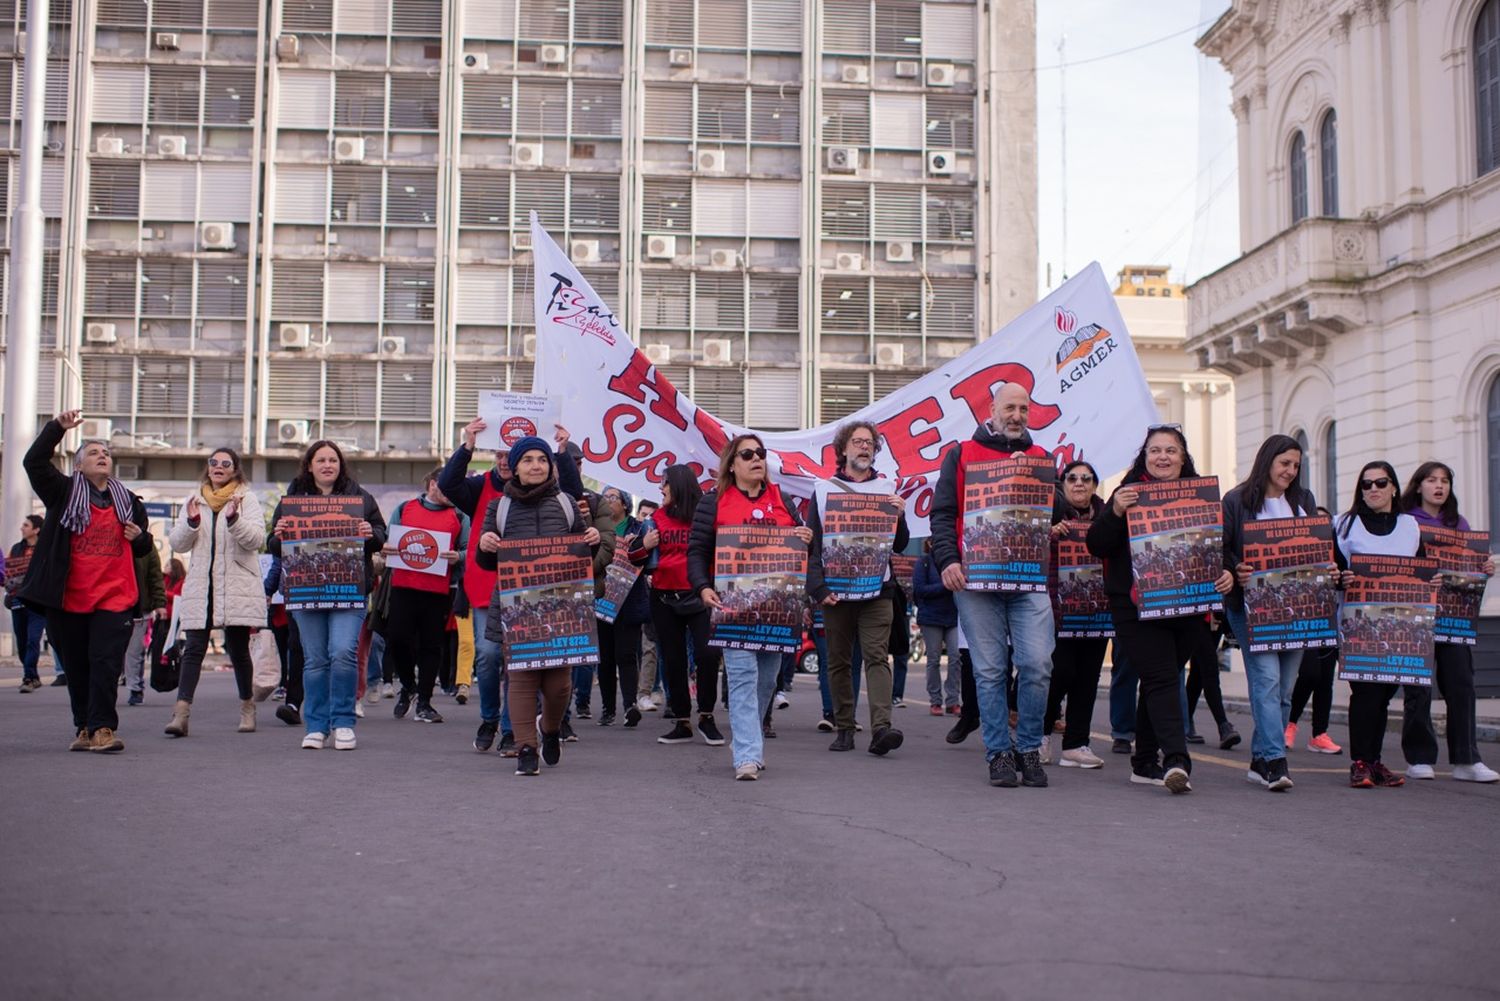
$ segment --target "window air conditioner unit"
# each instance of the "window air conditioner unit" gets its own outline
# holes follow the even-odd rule
[[[648,259],[657,260],[670,260],[676,256],[676,235],[652,234],[647,236],[646,255]]]
[[[599,251],[599,240],[578,239],[573,241],[570,246],[570,259],[576,264],[596,263],[600,260]]]
[[[520,166],[541,166],[543,162],[543,145],[540,143],[516,142],[513,148],[513,164]]]
[[[566,45],[558,44],[546,44],[540,46],[538,50],[538,59],[540,63],[550,65],[558,65],[565,64],[568,59],[568,49]]]
[[[397,356],[406,354],[406,338],[402,336],[383,336],[380,342],[380,354],[385,355]]]
[[[654,366],[663,366],[670,363],[671,355],[670,344],[645,344],[642,349],[643,354],[647,361]]]
[[[185,136],[179,135],[162,135],[157,138],[157,149],[159,154],[165,156],[184,156],[187,151],[187,140]]]
[[[106,156],[118,156],[123,154],[125,150],[123,138],[117,137],[104,136],[96,139],[96,154]]]
[[[835,270],[842,271],[860,271],[863,266],[863,258],[861,254],[849,252],[845,252],[835,255]]]
[[[116,324],[111,322],[90,322],[85,325],[85,340],[89,344],[111,345],[117,343],[117,331]]]
[[[513,252],[532,250],[532,234],[528,231],[522,231],[514,234],[512,241],[512,248]]]
[[[890,241],[885,244],[885,261],[890,262],[912,262],[914,258],[914,248],[912,243],[908,241]]]
[[[957,81],[956,70],[953,64],[941,63],[928,64],[926,76],[927,84],[934,87],[954,87]]]
[[[283,33],[276,38],[276,53],[279,60],[284,61],[297,61],[300,57],[300,40],[296,34]]]
[[[859,149],[852,147],[832,147],[826,150],[825,157],[826,168],[829,172],[844,173],[853,173],[857,171],[859,166]]]
[[[85,439],[96,439],[108,442],[112,438],[113,430],[112,420],[104,418],[85,419],[80,426],[81,437]]]
[[[280,347],[285,350],[307,350],[311,345],[311,328],[309,324],[303,323],[282,323],[279,327],[279,339]]]
[[[334,160],[344,162],[362,162],[366,157],[365,141],[364,137],[346,136],[335,137],[334,144]]]
[[[669,65],[676,67],[691,67],[694,63],[694,54],[692,49],[682,48],[669,49]]]
[[[522,339],[522,356],[525,358],[534,358],[536,354],[536,334],[525,334]]]
[[[867,84],[869,80],[869,68],[863,64],[849,64],[841,67],[840,78],[843,83],[852,84]]]
[[[732,364],[731,340],[727,339],[710,338],[702,341],[701,346],[702,359],[705,364],[722,365]]]
[[[875,353],[875,364],[880,367],[901,367],[904,363],[904,345],[897,343],[877,343]]]
[[[950,175],[954,173],[954,153],[946,151],[930,151],[927,155],[927,172],[932,175]]]
[[[120,479],[127,482],[142,479],[142,464],[138,462],[115,462],[114,467],[115,475]]]
[[[465,72],[487,72],[489,68],[489,57],[487,52],[470,52],[464,54],[462,62]]]
[[[180,49],[180,37],[179,33],[173,32],[156,32],[153,39],[154,47],[159,50],[170,51],[175,51]]]
[[[920,63],[915,60],[897,60],[894,69],[894,74],[897,78],[908,79],[914,79],[920,77]]]
[[[726,168],[726,156],[723,150],[714,149],[698,150],[695,161],[697,173],[723,173]]]
[[[277,428],[277,443],[285,445],[306,445],[310,437],[310,426],[308,420],[279,420]]]
[[[205,222],[200,225],[200,246],[206,250],[232,250],[235,246],[235,237],[234,224],[229,222]]]
[[[716,268],[731,268],[738,267],[740,263],[740,256],[737,251],[728,249],[715,249],[710,252],[710,266]]]

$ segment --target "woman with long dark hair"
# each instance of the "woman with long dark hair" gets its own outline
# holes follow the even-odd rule
[[[1500,781],[1500,775],[1480,761],[1477,742],[1476,705],[1472,648],[1466,644],[1440,641],[1435,644],[1435,683],[1447,706],[1446,739],[1449,759],[1455,780],[1488,783]],[[1419,525],[1469,531],[1471,526],[1459,512],[1452,469],[1442,462],[1428,461],[1417,468],[1400,499],[1400,508],[1415,519]],[[1432,688],[1428,686],[1404,686],[1402,749],[1408,763],[1407,778],[1432,780],[1439,750],[1431,716]],[[1486,563],[1486,574],[1493,575],[1495,568],[1493,556]]]
[[[1053,667],[1043,728],[1042,763],[1051,764],[1051,735],[1059,718],[1063,716],[1063,703],[1066,698],[1065,727],[1059,759],[1062,766],[1089,769],[1102,768],[1104,762],[1089,747],[1089,736],[1103,661],[1110,639],[1106,637],[1057,638],[1052,657]],[[1057,542],[1068,533],[1068,522],[1093,522],[1105,505],[1097,493],[1099,478],[1093,466],[1084,460],[1075,460],[1065,466],[1059,479],[1053,514],[1051,566],[1056,584]],[[1054,616],[1060,614],[1054,602]]]
[[[1335,557],[1345,586],[1354,579],[1349,567],[1350,556],[1368,554],[1408,557],[1421,556],[1422,546],[1419,524],[1409,515],[1400,513],[1396,504],[1399,479],[1393,467],[1385,461],[1366,462],[1358,474],[1351,506],[1335,523]],[[1394,684],[1350,681],[1349,721],[1350,785],[1356,788],[1403,786],[1404,778],[1390,771],[1380,759],[1388,720],[1388,705],[1398,686]]]
[[[689,676],[688,644],[692,643],[692,660],[697,670],[698,735],[711,747],[725,743],[714,716],[721,651],[709,646],[710,614],[698,593],[693,590],[688,576],[688,546],[694,519],[703,492],[691,468],[681,463],[667,467],[662,486],[662,505],[647,523],[640,547],[655,554],[651,578],[650,609],[674,723],[671,730],[657,739],[662,744],[690,743],[694,734]]]
[[[16,645],[22,664],[23,676],[19,691],[25,695],[42,687],[38,671],[41,643],[45,628],[45,617],[29,609],[12,595],[23,582],[23,575],[6,576],[4,583],[6,609],[10,610]],[[35,547],[43,522],[42,516],[34,515],[25,516],[20,527],[21,539],[10,548],[8,558],[15,560],[28,559]]]
[[[1105,585],[1115,629],[1115,643],[1139,674],[1135,747],[1131,758],[1133,783],[1166,786],[1173,794],[1190,792],[1191,761],[1187,751],[1181,699],[1180,672],[1208,628],[1205,616],[1197,614],[1141,620],[1135,599],[1127,514],[1141,499],[1136,484],[1197,477],[1197,471],[1180,426],[1163,425],[1150,428],[1135,460],[1106,506],[1095,516],[1087,536],[1088,550],[1103,561]],[[1233,586],[1233,575],[1226,570],[1216,579],[1215,588],[1222,595]]]
[[[356,746],[355,729],[358,676],[358,647],[366,610],[362,604],[359,608],[322,610],[298,609],[291,612],[304,657],[302,718],[307,732],[301,746],[310,750],[324,747],[331,729],[335,750],[353,750]],[[362,514],[356,530],[363,541],[363,594],[369,594],[373,577],[371,557],[382,549],[387,537],[387,527],[376,500],[351,477],[342,451],[332,441],[320,440],[309,446],[302,456],[298,473],[286,496],[348,496],[362,499]],[[281,557],[281,542],[277,530],[285,506],[282,500],[276,507],[267,546],[273,556]]]
[[[1302,649],[1251,653],[1244,590],[1256,568],[1244,559],[1243,532],[1248,521],[1311,516],[1318,505],[1301,481],[1302,449],[1294,437],[1273,433],[1259,448],[1248,477],[1223,497],[1223,548],[1225,565],[1234,568],[1235,584],[1225,597],[1225,616],[1239,643],[1246,671],[1254,727],[1251,744],[1252,758],[1246,779],[1272,791],[1286,791],[1294,786],[1287,767],[1284,739],[1289,717],[1291,696],[1303,657]]]

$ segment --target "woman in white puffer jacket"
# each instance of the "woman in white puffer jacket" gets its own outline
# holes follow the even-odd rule
[[[223,628],[241,702],[239,732],[252,732],[256,728],[251,686],[252,662],[249,647],[251,631],[266,624],[266,602],[258,556],[266,536],[261,506],[244,477],[238,453],[222,447],[209,456],[199,489],[188,497],[168,537],[173,551],[190,553],[189,568],[177,606],[186,641],[181,660],[180,682],[171,722],[164,729],[169,736],[187,736],[190,709],[211,630]]]

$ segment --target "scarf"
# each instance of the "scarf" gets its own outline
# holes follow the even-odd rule
[[[558,492],[558,485],[555,472],[539,484],[524,487],[517,478],[513,477],[505,481],[504,490],[505,495],[521,503],[533,504],[552,493]]]
[[[215,488],[210,484],[204,484],[200,491],[203,500],[215,514],[219,513],[236,494],[240,485],[236,482],[230,482],[219,488]]]
[[[72,476],[71,491],[60,520],[62,526],[74,534],[80,534],[86,530],[91,522],[90,484],[81,473],[75,472]],[[133,508],[132,495],[119,480],[111,476],[107,481],[105,488],[118,519],[122,526],[133,520]]]

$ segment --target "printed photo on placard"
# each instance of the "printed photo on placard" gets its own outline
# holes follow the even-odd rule
[[[1424,526],[1421,530],[1426,556],[1437,560],[1439,583],[1437,617],[1435,631],[1436,641],[1472,645],[1477,643],[1478,621],[1488,579],[1484,571],[1490,548],[1490,534],[1483,531],[1465,531],[1434,526]]]
[[[536,670],[596,662],[598,658],[597,621],[594,614],[594,585],[591,550],[579,534],[517,540],[502,540],[496,553],[497,573],[489,614],[499,622],[505,667],[511,671]]]
[[[13,592],[20,587],[28,570],[35,547],[27,547],[21,556],[4,557],[4,591]]]
[[[1348,563],[1356,578],[1345,589],[1345,600],[1340,612],[1340,680],[1429,686],[1433,683],[1434,623],[1437,612],[1437,584],[1438,564],[1435,559],[1368,555],[1354,555]]]
[[[961,564],[970,590],[986,590],[1046,592],[1049,571],[1051,515],[1055,494],[1056,472],[1052,458],[1019,455],[1001,460],[973,463],[964,468]]]
[[[366,602],[364,565],[364,540],[357,538],[314,538],[282,542],[282,587],[287,610],[339,610],[363,608]]]
[[[1090,523],[1082,521],[1066,522],[1067,534],[1057,541],[1057,586],[1055,602],[1058,638],[1090,638],[1113,637],[1114,629],[1104,585],[1102,562],[1087,549],[1086,538]]]
[[[1250,652],[1260,652],[1332,647],[1338,646],[1338,595],[1331,519],[1325,516],[1248,521],[1242,528],[1243,560],[1255,568],[1244,590]]]
[[[890,566],[892,578],[903,592],[909,605],[914,601],[914,572],[918,560],[916,556],[897,553],[891,557]]]
[[[891,496],[895,485],[890,481],[877,480],[858,484],[821,482],[814,491],[822,529],[822,558],[824,582],[839,600],[866,600],[879,594],[890,562],[899,512]]]
[[[1140,619],[1173,617],[1221,609],[1223,600],[1214,587],[1222,572],[1222,512],[1217,477],[1203,477],[1132,484],[1139,492],[1139,502],[1127,512],[1132,568],[1139,598]]]
[[[612,561],[606,569],[604,596],[595,599],[595,614],[599,620],[612,625],[640,575],[642,568],[631,563],[628,554],[628,538],[622,538],[617,541]]]
[[[710,646],[752,650],[794,650],[800,645],[805,602],[807,548],[788,526],[722,526],[718,529],[715,556],[715,590],[724,605],[711,614]]]

